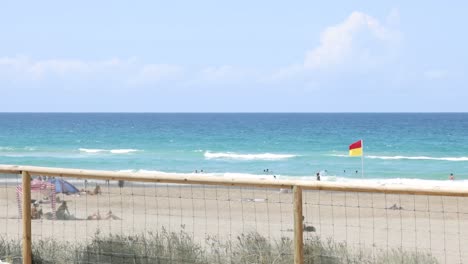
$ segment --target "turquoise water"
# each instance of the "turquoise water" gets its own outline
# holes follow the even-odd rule
[[[361,158],[348,156],[348,145],[360,139],[364,139],[364,179],[408,179],[445,180],[453,172],[458,180],[468,178],[468,114],[461,113],[399,114],[157,114],[102,114],[2,113],[0,117],[0,163],[113,170],[152,171],[192,173],[196,170],[216,176],[241,177],[262,177],[270,174],[279,177],[296,177],[315,179],[315,173],[319,171],[329,176],[325,180],[361,180]]]

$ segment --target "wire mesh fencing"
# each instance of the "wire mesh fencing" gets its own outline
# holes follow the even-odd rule
[[[0,195],[0,260],[12,263],[22,263],[22,224],[31,222],[32,258],[34,263],[310,263],[318,264],[333,263],[468,263],[468,230],[468,210],[464,205],[467,198],[463,191],[457,196],[439,196],[407,194],[386,194],[387,188],[376,188],[371,192],[346,190],[332,191],[334,185],[318,183],[314,186],[303,182],[257,181],[234,184],[227,179],[223,180],[200,176],[196,180],[140,177],[140,181],[108,177],[59,177],[34,173],[31,180],[31,219],[22,219],[22,191],[22,177],[16,174],[3,174],[0,183],[3,190]],[[292,186],[301,186],[305,188],[295,188],[302,195],[302,203],[298,203]],[[304,244],[298,244],[297,230]],[[302,215],[298,222],[293,215]]]
[[[141,182],[50,177],[39,175],[32,175],[32,187],[36,181],[52,181],[61,188],[56,190],[55,198],[56,206],[55,211],[51,205],[51,195],[46,192],[31,192],[31,214],[33,258],[48,263],[246,263],[274,263],[290,263],[293,258],[292,244],[293,225],[291,192],[287,190],[247,187],[235,187],[194,184],[142,183]],[[19,213],[15,193],[15,184],[22,184],[19,178],[9,189],[9,214],[12,218],[10,225],[17,229],[8,234],[20,246],[21,236],[21,217]],[[13,255],[6,253],[2,259],[11,260]],[[16,258],[22,255],[18,248]]]
[[[0,259],[4,260],[8,259],[12,261],[21,261],[22,257],[21,247],[22,229],[21,219],[18,215],[18,211],[20,206],[17,202],[16,187],[21,184],[21,177],[16,174],[0,174],[0,189],[1,187],[0,196]]]
[[[330,260],[334,263],[468,263],[468,230],[468,210],[464,205],[468,198],[460,197],[396,194],[320,191],[304,191],[304,206],[305,226],[313,226],[313,232],[304,232],[306,244],[314,242],[317,246],[315,251],[307,251],[305,257],[316,261],[312,263],[326,263]]]

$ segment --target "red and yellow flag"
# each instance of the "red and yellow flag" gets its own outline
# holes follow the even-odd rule
[[[349,155],[352,156],[362,156],[362,140],[359,140],[359,141],[352,143],[349,147]]]

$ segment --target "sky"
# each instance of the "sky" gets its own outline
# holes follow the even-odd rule
[[[79,1],[72,3],[65,1],[5,1],[0,9],[0,87],[1,97],[0,112],[468,112],[468,80],[468,36],[466,32],[468,3],[450,1],[199,1]]]

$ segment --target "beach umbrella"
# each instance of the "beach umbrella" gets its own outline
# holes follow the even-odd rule
[[[79,190],[72,184],[62,179],[50,179],[47,181],[55,185],[56,193],[67,193],[65,194],[79,193]]]

